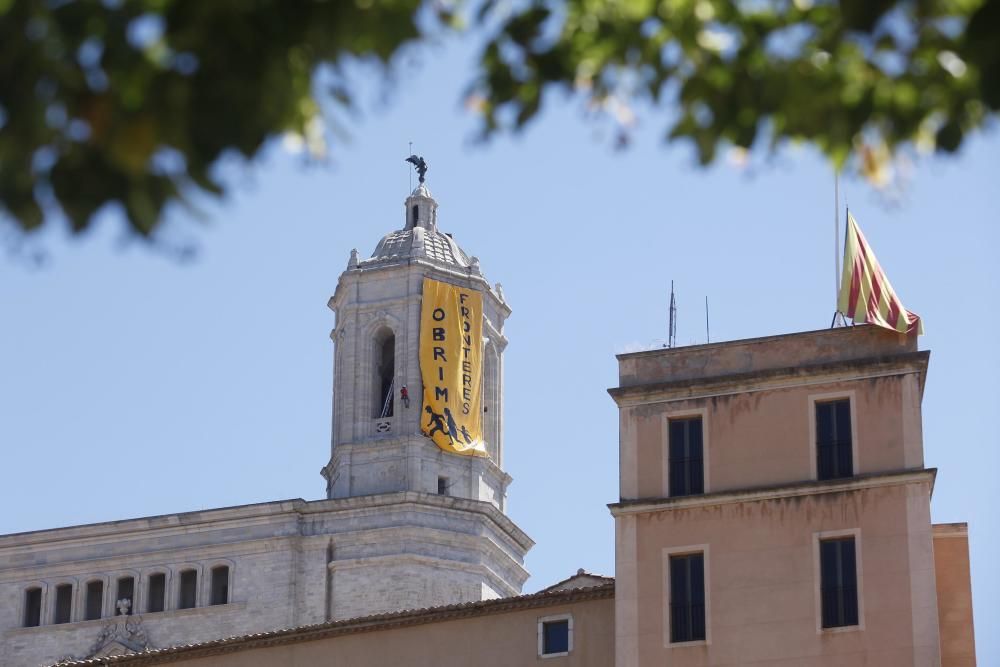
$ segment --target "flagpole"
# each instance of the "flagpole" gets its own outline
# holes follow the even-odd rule
[[[840,286],[839,259],[840,259],[839,250],[839,169],[835,173],[835,195],[834,218],[834,264],[835,286],[835,300],[839,298]]]

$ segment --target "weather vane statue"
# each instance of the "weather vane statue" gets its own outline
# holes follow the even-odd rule
[[[425,183],[425,177],[428,167],[426,162],[423,157],[419,157],[415,154],[408,157],[405,161],[414,165],[419,177],[419,183]]]

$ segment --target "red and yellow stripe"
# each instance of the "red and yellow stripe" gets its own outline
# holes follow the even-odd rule
[[[838,301],[838,310],[856,323],[865,322],[904,333],[923,332],[922,320],[918,316],[904,308],[853,217],[848,213],[841,286]]]

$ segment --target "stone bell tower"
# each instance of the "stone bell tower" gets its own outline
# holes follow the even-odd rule
[[[369,259],[360,259],[355,249],[328,305],[335,312],[332,446],[330,461],[323,469],[329,499],[364,509],[352,523],[354,549],[334,548],[330,568],[336,573],[334,587],[352,587],[374,579],[379,591],[386,585],[411,587],[386,603],[384,611],[462,602],[519,594],[527,575],[522,559],[533,542],[504,515],[509,477],[503,470],[502,365],[506,343],[502,328],[510,311],[499,285],[492,287],[483,275],[477,259],[465,253],[450,235],[438,230],[437,203],[422,178],[405,202],[403,227],[384,236]],[[483,297],[483,434],[489,457],[466,456],[445,452],[420,432],[422,389],[419,355],[421,299],[424,277],[479,291]],[[353,610],[337,610],[336,617],[349,617]]]

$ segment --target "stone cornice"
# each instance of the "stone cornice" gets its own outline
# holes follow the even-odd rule
[[[228,530],[265,524],[287,522],[293,527],[288,534],[271,537],[300,536],[299,519],[306,515],[326,512],[363,511],[368,509],[404,505],[431,507],[462,512],[474,512],[487,518],[526,551],[535,543],[504,514],[488,502],[416,492],[401,492],[329,500],[307,501],[298,499],[139,518],[5,535],[0,537],[0,553],[6,558],[19,551],[57,550],[100,543],[112,539],[117,542],[186,533]]]
[[[39,581],[56,582],[61,579],[74,580],[84,574],[90,574],[96,571],[125,574],[134,574],[162,567],[165,562],[178,563],[193,562],[268,553],[273,552],[277,546],[303,537],[298,533],[287,535],[235,539],[228,541],[215,541],[205,544],[144,548],[123,553],[110,553],[104,556],[79,559],[56,560],[45,564],[32,563],[15,565],[8,568],[0,569],[0,583],[19,582],[34,579]],[[83,545],[89,546],[105,544],[108,540],[90,540],[86,543],[72,543],[71,547]],[[129,559],[129,566],[123,567],[121,563],[124,558]],[[148,536],[154,539],[163,537],[163,533]],[[27,551],[38,552],[43,548],[32,548]]]
[[[461,571],[486,578],[493,586],[505,591],[507,595],[516,595],[518,591],[509,584],[506,577],[500,575],[487,565],[483,563],[464,563],[453,560],[433,557],[421,554],[403,553],[397,553],[331,561],[327,565],[328,571],[345,570],[356,568],[367,568],[373,566],[383,566],[395,564],[415,564],[455,571]],[[522,567],[516,566],[519,579],[518,589],[529,576],[529,572]]]
[[[716,492],[700,495],[664,498],[625,500],[607,505],[614,517],[642,514],[752,502],[761,502],[808,496],[814,496],[920,483],[929,483],[932,492],[937,470],[933,468],[870,474],[835,480],[813,481],[794,484]]]
[[[646,383],[621,387],[614,387],[607,390],[619,407],[627,407],[655,402],[664,402],[777,389],[850,380],[868,379],[915,373],[920,375],[922,390],[930,353],[926,350],[889,356],[763,370],[674,381]]]
[[[440,450],[426,437],[421,434],[402,433],[386,437],[371,436],[363,439],[335,443],[331,457],[327,464],[319,471],[325,478],[337,467],[341,464],[341,459],[346,456],[351,455],[356,451],[377,453],[383,455],[388,447],[401,447],[400,451],[390,458],[401,461],[408,459],[412,455],[402,447],[425,446],[436,454]],[[500,481],[505,488],[511,484],[514,479],[491,458],[487,456],[468,456],[444,452],[445,456],[458,457],[467,461],[474,460],[485,466],[485,473]]]
[[[349,280],[355,280],[364,274],[380,272],[405,272],[415,267],[423,273],[435,272],[442,275],[479,284],[485,293],[489,294],[504,313],[505,318],[511,314],[511,309],[505,300],[500,298],[482,273],[475,273],[467,268],[463,270],[422,258],[409,258],[401,260],[386,260],[345,270],[341,275],[334,293],[330,298],[327,305],[331,310],[339,307],[339,297],[341,286]]]
[[[424,525],[396,525],[345,531],[336,533],[336,543],[340,553],[346,548],[379,544],[375,553],[368,552],[363,556],[348,558],[339,557],[330,562],[330,566],[355,561],[359,564],[373,562],[379,558],[391,558],[407,556],[435,558],[422,553],[414,548],[433,544],[466,550],[467,555],[475,554],[496,563],[506,563],[518,573],[523,583],[530,575],[524,567],[522,557],[510,551],[493,539],[483,539],[482,534],[453,531]],[[457,559],[453,559],[444,562],[455,563]]]
[[[85,667],[119,665],[151,665],[207,657],[252,649],[286,645],[335,637],[345,635],[416,626],[432,623],[531,609],[614,598],[614,581],[597,587],[541,592],[519,596],[392,613],[234,637],[195,644],[153,650],[136,654],[71,661],[58,663],[59,667]]]
[[[132,536],[137,537],[155,532],[165,534],[180,532],[189,532],[207,524],[227,523],[226,528],[264,523],[283,518],[294,518],[297,507],[307,503],[301,499],[287,499],[269,502],[135,518],[10,534],[0,536],[0,553],[13,548],[32,546],[36,549],[53,548],[65,548],[68,544],[85,543],[89,540],[111,536],[118,540]]]
[[[490,503],[485,501],[472,500],[453,496],[448,496],[411,491],[315,501],[307,503],[300,510],[303,515],[331,511],[356,510],[362,511],[375,509],[393,505],[403,505],[410,504],[416,507],[429,507],[482,514],[493,522],[503,532],[510,536],[521,547],[527,552],[536,543],[508,517]]]

